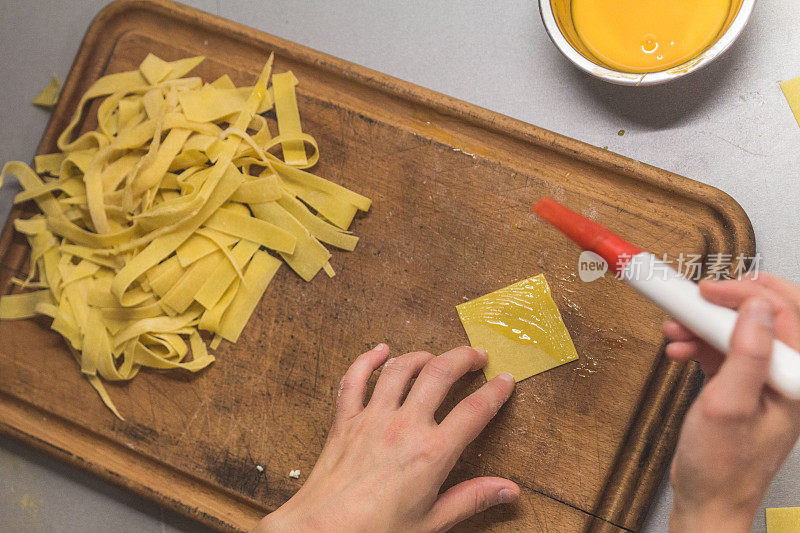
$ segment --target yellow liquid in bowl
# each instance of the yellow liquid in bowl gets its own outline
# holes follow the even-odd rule
[[[572,0],[571,5],[572,22],[577,36],[588,51],[601,63],[615,70],[636,73],[657,72],[680,65],[697,56],[716,41],[723,31],[731,9],[731,0]]]

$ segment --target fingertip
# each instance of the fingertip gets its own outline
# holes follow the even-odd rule
[[[496,377],[500,380],[504,381],[511,384],[513,386],[515,382],[515,380],[512,374],[508,372],[504,372],[502,373],[497,375]]]
[[[498,375],[494,378],[501,386],[505,392],[505,399],[507,400],[510,396],[514,389],[516,384],[513,375],[507,372],[505,372]]]
[[[692,359],[697,354],[698,350],[697,343],[690,341],[685,342],[672,342],[667,345],[665,349],[665,355],[671,360],[677,362],[684,362]]]
[[[668,343],[665,347],[664,352],[664,354],[669,360],[673,361],[677,361],[677,360],[674,353],[673,343]]]
[[[497,504],[508,504],[516,502],[519,499],[520,495],[519,487],[514,484],[514,488],[504,488],[499,491],[497,495]]]
[[[448,489],[441,494],[431,510],[429,517],[432,527],[430,529],[437,531],[447,531],[458,523],[499,504],[509,504],[517,501],[520,496],[520,489],[517,484],[507,479],[496,477],[479,477],[464,481]]]
[[[707,279],[701,279],[698,283],[698,287],[700,288],[701,292],[716,289],[719,282],[715,280]]]
[[[516,383],[513,375],[507,372],[504,372],[493,377],[489,382],[493,384],[498,388],[500,393],[502,396],[499,400],[501,405],[508,401],[513,393]]]
[[[677,322],[671,319],[668,319],[663,322],[662,327],[662,332],[664,336],[671,339],[679,337],[683,331],[683,327]]]
[[[379,353],[384,353],[385,351],[388,355],[389,350],[389,346],[384,343],[380,343],[374,347],[371,351]]]
[[[758,280],[765,281],[774,280],[775,277],[766,272],[763,272],[756,270],[752,271],[747,271],[742,277],[742,279],[754,281],[760,281]]]
[[[730,288],[732,283],[737,283],[737,280],[724,279],[720,280],[709,279],[701,279],[698,283],[698,287],[702,296],[725,293],[726,289]]]
[[[370,350],[370,352],[377,361],[377,366],[384,364],[389,358],[391,351],[388,345],[384,343],[380,343]]]
[[[389,349],[386,344],[382,343],[358,356],[348,368],[341,380],[337,394],[337,419],[341,417],[348,418],[355,415],[363,409],[367,383],[372,375],[385,361],[389,355]]]
[[[758,296],[746,300],[739,311],[741,319],[763,328],[768,332],[774,331],[774,318],[775,312],[774,307],[768,299]]]
[[[473,350],[478,356],[473,366],[472,371],[476,371],[481,369],[485,366],[488,359],[488,352],[484,349],[480,348],[476,348],[466,347]]]
[[[347,373],[352,373],[354,370],[360,372],[368,367],[371,372],[378,369],[385,361],[388,358],[390,351],[387,345],[383,343],[380,343],[369,350],[359,355],[351,365]]]

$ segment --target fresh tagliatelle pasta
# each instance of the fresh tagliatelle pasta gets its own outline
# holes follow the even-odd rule
[[[31,102],[31,104],[47,109],[51,109],[56,105],[62,88],[61,84],[56,75],[54,75],[48,84]]]
[[[334,276],[325,244],[352,251],[359,239],[347,231],[356,213],[370,209],[369,199],[304,170],[315,165],[319,155],[315,139],[301,130],[295,90],[298,81],[291,72],[272,74],[272,56],[253,87],[236,87],[226,75],[207,85],[198,77],[184,77],[204,59],[200,57],[168,62],[150,54],[135,71],[108,75],[97,80],[82,97],[74,116],[58,140],[59,152],[35,157],[35,170],[20,161],[5,164],[0,179],[13,174],[23,186],[14,203],[33,200],[41,212],[29,218],[14,220],[15,229],[26,236],[31,248],[28,277],[12,281],[26,291],[0,297],[0,319],[23,319],[39,315],[52,317],[52,329],[63,335],[81,370],[111,411],[121,418],[101,380],[131,380],[142,368],[200,370],[214,361],[199,330],[213,334],[209,347],[215,350],[223,339],[235,343],[283,260],[307,282],[321,270]],[[74,136],[89,101],[104,97],[97,108],[97,129]],[[264,115],[274,109],[279,134],[273,135]]]

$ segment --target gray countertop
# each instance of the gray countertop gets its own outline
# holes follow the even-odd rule
[[[199,0],[187,2],[199,8],[469,102],[718,187],[733,196],[746,209],[755,229],[763,268],[800,283],[800,251],[794,218],[800,196],[800,132],[777,83],[800,75],[800,13],[794,0],[759,1],[746,33],[724,58],[692,77],[665,86],[643,89],[610,86],[579,73],[559,55],[546,36],[534,0],[475,1],[383,0],[304,1],[300,0]],[[201,528],[128,493],[28,449],[9,439],[0,438],[0,523],[9,531],[197,531]],[[31,160],[49,115],[28,103],[55,71],[63,81],[89,22],[106,0],[0,0],[0,38],[0,161]],[[764,503],[769,507],[800,506],[800,447],[796,449],[771,486]],[[644,530],[665,531],[672,493],[663,482]],[[11,194],[0,190],[0,220],[7,217]],[[764,531],[764,517],[761,511],[753,530]]]

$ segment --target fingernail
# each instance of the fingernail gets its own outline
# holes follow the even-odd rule
[[[509,489],[503,489],[498,492],[497,498],[497,502],[500,504],[506,504],[514,502],[518,499],[519,496],[517,492]]]
[[[743,311],[747,319],[758,322],[769,328],[774,328],[774,312],[771,304],[766,299],[755,299],[750,301]]]
[[[380,343],[373,348],[373,350],[377,352],[381,352],[385,350],[387,347],[388,346],[384,343]]]
[[[505,372],[498,375],[498,378],[510,383],[514,383],[514,378],[511,373]]]
[[[481,354],[485,357],[488,357],[488,353],[485,349],[479,348],[475,348],[476,351]]]

